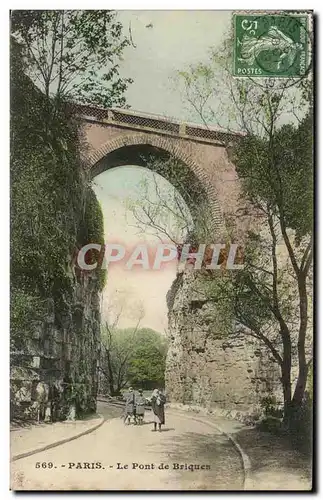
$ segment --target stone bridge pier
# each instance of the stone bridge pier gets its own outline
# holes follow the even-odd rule
[[[219,304],[211,300],[205,290],[203,272],[187,270],[178,276],[167,296],[169,311],[169,333],[170,345],[167,356],[166,375],[166,386],[168,399],[174,402],[203,406],[209,409],[220,408],[243,416],[256,415],[261,411],[260,402],[265,397],[275,395],[277,402],[281,401],[282,395],[279,379],[280,373],[278,366],[274,363],[265,347],[257,340],[235,334],[231,317],[222,315],[222,310]],[[216,275],[214,279],[222,279]]]

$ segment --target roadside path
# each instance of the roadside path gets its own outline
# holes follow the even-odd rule
[[[311,467],[308,458],[292,449],[284,439],[223,417],[191,412],[176,408],[166,408],[166,426],[162,433],[152,433],[151,412],[147,410],[143,426],[125,426],[120,418],[122,408],[100,401],[97,409],[106,422],[98,428],[99,418],[94,418],[87,421],[65,422],[49,425],[34,426],[12,432],[12,456],[27,449],[31,450],[62,440],[69,440],[90,428],[97,428],[93,432],[59,446],[13,461],[11,465],[11,488],[17,490],[173,490],[240,490],[257,491],[311,490]]]
[[[125,426],[120,418],[109,420],[93,432],[68,443],[13,462],[11,466],[11,488],[17,490],[186,490],[243,490],[244,474],[240,455],[229,439],[219,431],[207,424],[169,410],[166,415],[166,425],[162,433],[152,431],[151,416],[150,412],[146,412],[146,424],[142,426]],[[196,466],[192,471],[190,466]],[[48,465],[43,469],[42,464]]]
[[[46,423],[27,425],[29,426],[15,428],[11,430],[10,441],[10,451],[11,461],[18,460],[25,456],[34,454],[36,450],[46,449],[76,438],[97,428],[103,423],[103,417],[96,415],[95,417],[83,420],[58,422],[53,424]]]

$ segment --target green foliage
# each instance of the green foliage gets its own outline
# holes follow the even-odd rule
[[[264,412],[265,417],[273,417],[278,418],[282,417],[282,411],[278,408],[278,404],[276,399],[274,395],[269,395],[261,399],[260,405]]]
[[[93,255],[91,254],[89,263],[97,262],[99,266],[90,274],[98,276],[99,290],[102,291],[106,284],[107,274],[107,270],[101,268],[104,252],[104,223],[102,210],[94,192],[91,188],[88,188],[86,192],[84,215],[82,223],[82,230],[78,240],[84,245],[91,243],[101,244],[101,250],[100,254],[94,250],[92,251]]]
[[[36,88],[22,70],[21,47],[13,41],[11,56],[11,241],[11,326],[13,343],[21,348],[27,335],[32,329],[32,318],[42,311],[44,300],[48,298],[54,299],[56,312],[63,312],[74,285],[70,270],[72,255],[76,248],[84,243],[81,236],[95,239],[103,243],[103,223],[101,210],[93,192],[87,184],[80,160],[77,124],[66,118],[62,109],[58,106],[49,113],[48,104],[52,105]],[[105,285],[105,271],[99,271],[99,289]]]
[[[248,238],[244,245],[244,269],[225,274],[228,279],[221,282],[216,275],[210,285],[210,295],[214,301],[223,296],[232,305],[235,328],[233,333],[255,338],[266,346],[272,359],[279,364],[284,398],[284,420],[289,425],[302,406],[307,374],[307,358],[305,346],[311,327],[310,297],[311,293],[311,269],[313,253],[313,93],[312,77],[307,75],[298,79],[239,79],[232,77],[233,40],[227,37],[219,50],[214,50],[206,64],[195,64],[179,75],[187,101],[203,123],[209,122],[216,123],[230,131],[238,130],[246,134],[237,138],[228,149],[242,184],[242,193],[247,201],[246,207],[252,223]],[[291,371],[293,356],[296,352],[298,357],[298,372],[297,381],[292,394]],[[237,236],[235,231],[239,226],[239,216],[226,213],[225,218],[230,219],[232,235]]]
[[[261,420],[261,421],[258,426],[259,430],[267,432],[278,435],[282,433],[283,428],[281,419],[278,417],[270,416],[270,415]]]
[[[164,387],[164,377],[167,346],[165,339],[159,333],[147,328],[141,328],[136,335],[136,344],[134,348],[133,353],[129,361],[129,366],[127,375],[129,383],[136,387],[141,387],[147,389],[158,386]]]
[[[11,160],[11,258],[12,280],[15,286],[47,296],[54,293],[58,283],[67,285],[66,276],[66,268],[68,257],[74,249],[77,230],[81,215],[79,208],[82,204],[83,182],[78,153],[77,131],[69,126],[61,113],[52,122],[52,130],[55,134],[55,144],[45,131],[48,123],[44,121],[44,111],[46,103],[23,73],[13,63],[12,70],[11,93],[11,127],[12,137]]]
[[[28,66],[28,75],[47,97],[52,96],[59,100],[63,98],[83,103],[100,105],[105,107],[118,106],[125,106],[125,100],[124,93],[132,80],[120,77],[118,62],[125,48],[129,43],[128,39],[122,35],[122,24],[116,20],[116,13],[108,10],[16,10],[11,12],[11,31],[13,36],[22,46],[24,59]]]
[[[233,156],[237,171],[244,184],[244,190],[251,202],[257,207],[267,203],[271,208],[274,214],[282,218],[285,226],[295,230],[298,240],[311,233],[313,224],[313,135],[312,118],[309,113],[297,127],[291,124],[285,125],[278,129],[270,139],[253,136],[247,136],[236,145]]]
[[[10,337],[11,351],[22,351],[24,348],[26,338],[30,338],[33,332],[37,322],[41,319],[45,311],[42,297],[29,294],[22,289],[11,287],[11,335]]]
[[[164,384],[164,377],[167,347],[166,339],[159,333],[147,328],[135,329],[132,328],[107,330],[107,328],[102,328],[101,338],[103,346],[105,346],[101,360],[102,371],[108,381],[110,392],[117,395],[124,386],[129,383],[134,386],[145,388],[149,388]]]
[[[194,286],[194,291],[199,293],[200,291],[202,296],[207,297],[209,301],[215,304],[216,315],[212,312],[203,318],[212,325],[211,331],[214,338],[229,338],[235,327],[235,323],[236,319],[234,307],[235,291],[235,283],[234,278],[236,277],[237,271],[222,270],[220,275],[218,270],[204,275],[204,272]]]

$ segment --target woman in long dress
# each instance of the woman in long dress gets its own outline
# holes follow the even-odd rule
[[[166,398],[164,394],[158,389],[155,389],[152,394],[152,395],[150,399],[152,405],[152,409],[154,416],[154,427],[153,431],[157,431],[157,423],[159,432],[161,431],[161,426],[165,424],[165,414],[164,407],[166,402]]]

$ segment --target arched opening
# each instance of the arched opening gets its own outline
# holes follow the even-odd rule
[[[195,172],[175,154],[160,147],[149,144],[131,144],[114,149],[106,154],[93,165],[91,171],[94,189],[103,210],[106,242],[119,243],[132,248],[139,243],[145,242],[153,253],[158,243],[182,243],[190,240],[197,226],[201,231],[202,222],[212,223],[205,227],[205,237],[211,242],[214,227],[213,209],[215,204],[210,202],[210,191]],[[109,329],[110,343],[114,334],[113,329],[129,338],[136,329],[136,336],[146,329],[166,337],[168,326],[168,312],[167,295],[177,275],[177,260],[157,270],[146,270],[136,266],[129,271],[125,267],[124,263],[109,265],[107,283],[102,295],[102,312],[103,328]],[[149,209],[163,204],[163,215],[162,222],[151,219]],[[130,383],[152,389],[154,382],[147,380],[140,381],[130,374]],[[106,388],[110,392],[118,393],[123,388],[116,384]],[[143,218],[136,217],[132,207],[137,205],[143,214]],[[180,225],[174,214],[179,208],[181,218]],[[142,373],[142,378],[148,378],[147,373]],[[104,346],[105,355],[110,355]],[[128,206],[129,198],[133,206]],[[110,377],[108,368],[105,373]],[[143,360],[137,360],[139,365]]]
[[[130,358],[129,377],[124,372],[120,375],[125,377],[124,381],[117,382],[118,373],[114,376],[108,368],[118,371],[117,362],[101,358],[106,366],[111,362],[111,366],[102,367],[106,374],[101,379],[100,391],[118,394],[126,382],[150,390],[154,388],[155,384],[164,385],[164,376],[167,345],[168,312],[166,296],[176,277],[177,262],[173,261],[157,270],[144,269],[139,265],[127,270],[123,261],[109,265],[106,288],[102,292],[101,310],[103,333],[103,350],[106,351],[106,342],[113,344],[112,349],[123,349],[123,353],[119,353],[121,364],[124,360],[122,356]],[[193,220],[185,201],[173,186],[159,174],[141,166],[128,165],[113,167],[102,172],[94,178],[93,187],[103,212],[105,232],[105,242],[123,244],[126,248],[133,249],[139,244],[146,244],[153,259],[159,242],[170,243],[176,238],[185,239],[188,228],[193,227]],[[170,198],[174,199],[176,194],[176,202],[180,207],[186,226],[179,229],[169,204],[163,212],[167,217],[155,225],[146,224],[143,211],[143,220],[137,219],[132,207],[149,209],[163,203],[169,203]],[[117,347],[119,342],[129,342],[129,350],[134,349],[134,359],[125,345]],[[135,374],[131,363],[140,367]],[[112,375],[114,379],[110,386],[107,381]],[[132,337],[136,339],[136,345],[132,346]],[[158,363],[162,364],[162,376],[159,368]],[[145,206],[142,205],[143,194],[145,198]],[[155,359],[147,359],[154,353]],[[141,359],[135,359],[136,356],[141,356]],[[115,338],[119,334],[120,339]]]
[[[105,230],[105,241],[109,243],[121,243],[131,250],[139,244],[146,244],[153,260],[156,246],[161,240],[166,243],[171,242],[171,238],[177,231],[177,222],[169,211],[169,217],[156,226],[145,224],[144,215],[141,223],[134,212],[133,205],[138,206],[138,211],[147,204],[156,205],[165,199],[166,195],[172,196],[174,189],[170,183],[158,174],[152,172],[146,168],[129,165],[124,167],[113,168],[95,177],[93,186],[103,211]],[[108,268],[107,290],[110,302],[116,292],[122,298],[125,294],[125,287],[129,290],[127,297],[128,305],[132,307],[142,299],[146,305],[146,326],[164,331],[168,325],[164,315],[167,315],[165,297],[168,290],[176,276],[176,262],[173,261],[159,270],[145,269],[140,265],[134,265],[130,270],[125,267],[126,259],[122,261],[110,264]],[[182,200],[182,209],[187,221],[188,227],[192,227],[192,218],[186,203]],[[122,326],[129,326],[132,318],[120,318]],[[181,236],[185,238],[186,228],[183,228]],[[143,205],[142,194],[148,195]],[[157,183],[158,192],[154,189]],[[156,315],[156,310],[161,312]],[[135,296],[138,300],[134,300]]]
[[[204,208],[204,218],[207,214],[211,240],[224,234],[225,230],[222,212],[219,205],[217,193],[213,183],[209,178],[206,172],[190,157],[190,151],[185,142],[175,142],[170,138],[164,138],[160,136],[141,134],[135,134],[127,136],[122,136],[107,142],[91,155],[89,159],[90,174],[92,178],[108,169],[119,166],[130,165],[143,166],[155,171],[176,187],[190,209],[194,220],[197,212],[200,213],[201,204]],[[176,169],[163,168],[169,163],[176,164]]]
[[[112,168],[129,165],[144,167],[157,174],[171,184],[179,193],[189,208],[195,225],[201,225],[200,215],[203,210],[204,218],[209,217],[209,233],[214,232],[215,228],[214,221],[212,220],[214,205],[210,201],[210,194],[194,171],[175,155],[163,149],[147,144],[143,145],[135,145],[125,146],[114,150],[104,157],[92,167],[91,172],[92,176],[96,176]]]
[[[94,189],[103,209],[106,242],[121,243],[129,247],[145,241],[151,248],[161,241],[176,243],[213,243],[222,231],[219,208],[215,192],[211,183],[207,182],[201,169],[177,148],[167,141],[158,144],[152,139],[141,141],[136,136],[113,141],[100,149],[92,159],[91,176],[94,181]],[[138,331],[148,329],[147,336],[151,336],[155,333],[169,340],[168,324],[170,296],[173,292],[178,274],[177,260],[158,270],[145,270],[137,266],[128,271],[123,264],[109,266],[107,284],[102,297],[102,309],[103,330],[107,333],[104,342],[109,344],[109,349],[103,348],[106,356],[111,356],[108,351],[113,343],[118,343],[113,337],[113,329],[120,335],[136,337]],[[143,369],[137,377],[117,375],[124,378],[125,383],[150,389],[165,383],[166,351],[163,360],[163,375],[154,381],[144,380],[149,378],[141,358],[134,362]],[[142,219],[134,216],[134,212],[129,209],[128,198],[142,209],[144,201],[154,208],[161,201],[165,209],[163,223],[151,224],[151,213],[147,209]],[[178,221],[171,215],[179,209],[181,217],[180,229],[174,237],[174,227]],[[119,394],[123,388],[120,383],[105,388],[111,393]],[[139,335],[135,350],[143,341],[143,337]],[[112,362],[110,368],[106,370],[105,378],[110,378]],[[138,352],[138,357],[146,354]],[[172,205],[171,201],[176,199],[176,203]],[[152,359],[150,365],[156,365]],[[155,344],[159,342],[156,336]],[[155,352],[157,358],[160,353]]]

